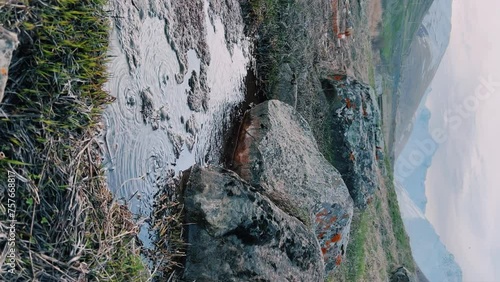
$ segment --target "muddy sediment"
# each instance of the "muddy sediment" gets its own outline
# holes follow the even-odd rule
[[[187,92],[187,102],[189,107],[192,111],[199,112],[203,110],[206,111],[208,106],[208,92],[206,89],[202,89],[198,75],[195,70],[193,71],[188,81],[189,89]]]
[[[213,25],[214,18],[219,17],[223,19],[223,23],[225,27],[225,41],[228,49],[232,54],[232,45],[241,43],[243,38],[245,25],[242,16],[240,1],[236,0],[210,0],[209,8],[209,17]]]

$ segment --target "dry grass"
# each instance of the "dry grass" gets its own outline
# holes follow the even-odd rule
[[[185,249],[186,245],[183,231],[184,227],[183,206],[178,197],[180,194],[181,181],[175,177],[175,172],[170,170],[168,182],[158,192],[155,196],[155,202],[153,207],[152,226],[152,230],[158,235],[154,242],[154,250],[146,250],[148,256],[154,265],[154,272],[153,274],[158,281],[178,281],[183,260],[185,257]],[[186,181],[185,178],[182,182]]]
[[[370,0],[368,6],[369,17],[368,15],[369,23],[369,28],[371,37],[374,38],[378,36],[379,35],[382,21],[382,15],[383,11],[382,6],[382,0]]]

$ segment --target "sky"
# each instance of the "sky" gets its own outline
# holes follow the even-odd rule
[[[500,51],[500,0],[453,0],[452,28],[449,46],[431,85],[433,91],[429,94],[426,104],[432,114],[430,122],[430,131],[438,129],[445,132],[446,141],[441,143],[427,174],[426,185],[426,195],[428,199],[426,214],[450,252],[454,254],[462,269],[465,282],[500,281]]]

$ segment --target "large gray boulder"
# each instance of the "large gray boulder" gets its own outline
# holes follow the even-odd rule
[[[350,77],[343,75],[333,75],[325,77],[321,80],[322,87],[329,104],[329,131],[333,158],[332,162],[342,175],[342,176],[357,207],[363,208],[372,201],[379,182],[377,171],[377,167],[383,158],[384,143],[381,128],[380,112],[374,91],[368,86]]]
[[[259,189],[251,186],[233,172],[215,167],[202,168],[197,165],[191,168],[187,182],[183,186],[183,195],[187,229],[187,245],[185,266],[183,272],[183,281],[285,281],[324,281],[324,266],[316,237],[305,224],[282,210],[268,198],[260,193]]]
[[[321,155],[308,123],[290,106],[277,100],[270,100],[256,106],[247,112],[244,117],[241,125],[236,148],[233,158],[233,170],[252,185],[261,189],[261,193],[266,196],[282,210],[303,222],[316,235],[324,259],[326,274],[334,269],[341,261],[347,247],[349,232],[353,211],[353,202],[339,172]]]
[[[14,50],[17,48],[18,43],[17,35],[7,30],[0,26],[0,104],[2,101],[4,96],[4,92],[8,78],[8,71]]]

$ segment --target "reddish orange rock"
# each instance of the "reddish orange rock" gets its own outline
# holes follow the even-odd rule
[[[327,253],[327,248],[321,248],[321,249],[323,256]]]
[[[346,77],[342,75],[334,75],[333,78],[335,81],[340,81],[344,79]]]
[[[336,265],[340,265],[342,261],[342,256],[340,255],[338,255],[335,262]]]
[[[255,129],[256,125],[260,122],[257,120],[252,120],[249,116],[245,115],[239,134],[238,138],[238,142],[235,150],[233,156],[233,165],[235,170],[239,175],[245,179],[249,180],[251,175],[250,166],[251,168],[250,159],[250,147],[254,141],[254,136],[248,132],[256,134]]]
[[[336,234],[332,237],[331,242],[334,243],[340,241],[341,237],[341,234],[338,233]]]
[[[352,106],[351,100],[349,98],[345,98],[345,100],[347,108],[351,108]]]
[[[332,224],[337,220],[337,217],[334,216],[330,218],[329,223]]]

